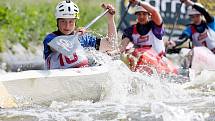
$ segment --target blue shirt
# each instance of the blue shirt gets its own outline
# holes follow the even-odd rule
[[[190,38],[191,38],[192,34],[193,34],[192,31],[191,26],[193,26],[197,32],[201,33],[204,32],[205,28],[206,30],[208,26],[210,28],[214,31],[215,31],[215,17],[212,22],[209,23],[203,22],[199,25],[191,25],[185,28],[185,29],[182,34],[184,34]]]
[[[79,36],[79,40],[82,46],[85,47],[94,47],[94,48],[98,49],[100,44],[100,40],[95,37],[97,36],[94,36],[88,33],[85,34],[80,37]],[[56,37],[62,35],[61,33],[60,35],[58,31],[55,32],[51,33],[46,36],[43,42],[44,48],[43,55],[44,53],[44,58],[46,59],[49,55],[50,53],[51,55],[52,51],[49,46],[48,43]]]

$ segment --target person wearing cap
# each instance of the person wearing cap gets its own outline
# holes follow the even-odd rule
[[[165,48],[163,39],[164,31],[163,22],[162,18],[157,9],[148,3],[143,1],[135,0],[129,0],[130,4],[136,5],[135,8],[135,14],[137,18],[137,23],[127,28],[123,31],[122,40],[121,44],[119,48],[121,53],[121,60],[129,67],[131,71],[138,72],[145,72],[149,74],[152,74],[154,68],[159,73],[177,73],[177,69],[165,56]]]
[[[190,0],[181,0],[181,2],[184,2],[187,7],[188,5],[188,15],[190,16],[191,22],[185,29],[179,37],[180,38],[176,41],[170,41],[168,44],[168,48],[173,48],[182,44],[188,40],[189,38],[192,42],[192,46],[195,47],[200,46],[204,46],[211,50],[214,54],[215,52],[215,21],[213,16],[209,14],[209,12],[199,3],[195,3]]]
[[[115,11],[113,6],[109,4],[103,4],[104,9],[109,9],[109,11],[106,15],[108,19],[108,37],[101,41],[101,39],[88,33],[86,33],[86,30],[80,29],[76,29],[76,23],[79,18],[79,9],[77,5],[71,1],[69,0],[64,0],[66,1],[59,2],[59,3],[56,7],[55,17],[56,17],[57,26],[58,30],[51,33],[46,36],[43,42],[44,46],[44,52],[43,50],[45,62],[45,69],[56,69],[75,68],[87,66],[89,65],[88,59],[84,53],[77,53],[82,49],[83,51],[83,47],[92,47],[98,49],[96,50],[105,51],[111,49],[113,43],[112,40],[113,39],[117,36],[114,18]],[[70,54],[73,55],[73,58],[66,57],[49,46],[48,43],[52,41],[55,37],[63,35],[67,35],[65,36],[76,34],[74,33],[81,32],[82,34],[78,39],[82,47],[78,47],[77,50],[73,53]]]
[[[134,5],[136,5],[135,8],[135,14],[137,18],[137,23],[125,29],[122,36],[122,40],[120,48],[120,51],[123,52],[125,51],[129,43],[132,43],[134,46],[134,48],[138,48],[147,47],[152,48],[161,56],[163,56],[165,53],[165,47],[162,38],[164,34],[163,21],[161,16],[155,7],[146,2],[137,0],[129,0],[130,3]]]

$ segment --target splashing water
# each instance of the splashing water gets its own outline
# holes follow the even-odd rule
[[[86,48],[86,52],[91,61],[92,65],[96,66],[103,65],[111,70],[108,74],[110,79],[102,86],[104,88],[101,93],[100,100],[96,102],[90,101],[66,101],[61,102],[55,101],[48,105],[38,105],[29,103],[27,106],[23,105],[18,108],[6,109],[1,109],[0,114],[0,120],[5,121],[16,121],[20,120],[25,121],[104,121],[108,120],[113,121],[215,121],[215,87],[214,81],[201,77],[192,78],[192,79],[177,77],[169,75],[162,76],[157,74],[149,75],[143,73],[133,72],[130,71],[125,64],[116,64],[113,58],[97,51],[91,48]],[[205,72],[204,75],[209,76],[209,72]],[[23,103],[27,103],[25,100]]]
[[[192,92],[188,89],[183,88],[186,83],[174,83],[174,81],[170,81],[157,75],[149,75],[140,73],[132,72],[123,64],[119,66],[111,61],[111,58],[107,56],[104,56],[100,53],[90,53],[92,54],[102,56],[102,58],[98,58],[97,61],[102,60],[107,60],[102,64],[108,64],[111,71],[109,72],[110,78],[108,82],[104,86],[103,84],[104,89],[100,101],[96,102],[86,101],[81,101],[61,102],[53,101],[50,105],[46,106],[42,105],[34,105],[12,109],[2,109],[0,113],[0,120],[8,120],[12,121],[19,120],[38,121],[36,120],[45,121],[49,120],[64,121],[99,121],[103,120],[124,121],[210,121],[214,119],[215,110],[215,99],[213,96],[215,93],[211,91],[211,95],[203,95],[202,92],[200,96],[195,94],[199,92]]]

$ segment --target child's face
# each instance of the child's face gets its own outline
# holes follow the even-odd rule
[[[139,23],[144,24],[148,22],[149,13],[145,12],[138,12],[137,14],[136,12],[137,19]]]
[[[76,19],[72,18],[60,18],[58,21],[58,27],[61,32],[66,35],[68,35],[72,33],[74,31],[75,27]]]
[[[202,19],[201,20],[201,15],[199,14],[193,14],[195,15],[190,15],[190,18],[193,24],[199,25],[200,24]]]

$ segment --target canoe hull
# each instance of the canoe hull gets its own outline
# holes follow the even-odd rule
[[[12,99],[18,106],[23,104],[23,102],[30,103],[43,104],[47,104],[54,100],[58,101],[81,100],[91,100],[96,101],[100,100],[105,84],[108,79],[108,70],[103,67],[90,67],[88,68],[84,68],[57,70],[39,70],[41,71],[35,70],[22,72],[5,74],[0,76],[0,84],[2,88],[0,90],[5,92],[4,94],[0,94],[0,97],[9,98],[4,100],[4,102]],[[1,107],[8,107],[2,103],[4,99],[0,99]],[[14,106],[9,106],[10,108]]]

